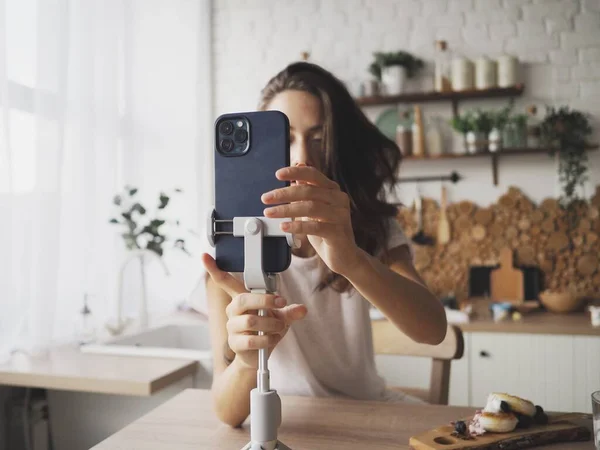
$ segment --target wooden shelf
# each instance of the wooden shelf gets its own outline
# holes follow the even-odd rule
[[[462,100],[475,99],[498,98],[513,97],[520,96],[524,90],[524,86],[520,84],[516,86],[508,88],[496,88],[484,90],[457,91],[455,92],[425,92],[405,93],[400,95],[390,96],[382,96],[360,97],[355,100],[361,106],[368,106],[385,105],[403,103],[414,103],[437,102],[448,101],[452,102],[455,110],[458,102]]]
[[[551,149],[545,148],[504,148],[497,152],[485,152],[456,154],[444,154],[432,156],[416,157],[418,156],[404,156],[402,160],[417,161],[422,161],[445,160],[484,157],[491,157],[492,161],[492,172],[494,185],[498,184],[498,157],[516,155],[549,154]],[[596,151],[600,146],[598,145],[592,145],[587,148],[588,151]]]

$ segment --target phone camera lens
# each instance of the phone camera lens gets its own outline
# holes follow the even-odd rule
[[[234,149],[234,144],[232,140],[227,138],[222,140],[221,139],[220,145],[221,149],[225,152],[229,152]]]
[[[239,129],[235,131],[234,136],[234,140],[239,143],[245,142],[247,140],[248,136],[248,134],[246,130],[242,129]]]
[[[224,121],[226,122],[222,122],[219,126],[219,130],[221,134],[223,134],[228,135],[232,133],[233,129],[234,128],[232,123],[230,122]]]

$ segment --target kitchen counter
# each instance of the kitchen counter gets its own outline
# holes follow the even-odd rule
[[[474,409],[428,405],[410,405],[327,398],[281,396],[283,423],[278,433],[281,441],[293,449],[330,450],[362,450],[366,449],[391,450],[409,449],[408,443],[410,437],[457,419],[474,414]],[[219,422],[212,411],[212,404],[209,391],[188,389],[124,428],[96,446],[92,450],[118,450],[127,449],[148,450],[187,449],[192,450],[208,448],[215,450],[241,449],[249,440],[249,419],[242,428],[235,429]],[[593,443],[589,441],[554,444],[535,448],[553,450],[593,450]]]
[[[465,332],[491,332],[514,333],[547,334],[562,335],[575,335],[600,336],[600,327],[592,327],[589,314],[585,313],[557,314],[546,312],[533,312],[524,315],[520,321],[504,321],[496,323],[489,317],[478,317],[474,318],[468,323],[457,325]]]
[[[456,325],[464,332],[516,333],[531,334],[561,335],[600,336],[600,327],[592,327],[589,312],[579,312],[567,314],[556,314],[541,310],[523,314],[521,320],[517,321],[510,320],[498,322],[494,322],[488,308],[489,302],[483,300],[473,302],[474,314],[468,323],[457,323]],[[381,320],[372,320],[374,333],[386,333],[391,324],[385,318]]]
[[[8,362],[0,365],[0,385],[41,388],[80,392],[140,396],[151,396],[162,389],[196,373],[198,369],[198,362],[190,359],[159,358],[151,357],[102,355],[81,352],[77,344],[53,347],[44,356],[32,356],[20,353],[15,353]],[[205,316],[192,312],[178,311],[152,320],[149,328],[167,324],[194,324],[207,321]],[[134,324],[124,336],[137,331]],[[101,335],[99,343],[110,336]]]
[[[0,365],[0,385],[18,386],[84,392],[141,396],[149,396],[166,387],[197,371],[197,362],[188,360],[164,359],[86,354],[79,351],[79,347],[70,345],[53,348],[45,356],[30,356],[22,354],[15,354],[8,363]]]

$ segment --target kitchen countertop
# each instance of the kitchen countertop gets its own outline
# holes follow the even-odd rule
[[[0,385],[4,385],[87,392],[142,396],[149,396],[163,388],[197,371],[197,362],[189,360],[166,359],[89,354],[81,353],[76,345],[52,348],[45,356],[31,356],[23,354],[15,354],[8,363],[0,365]]]
[[[412,405],[362,401],[334,398],[324,398],[281,396],[283,421],[278,437],[285,444],[293,449],[330,450],[362,450],[366,449],[391,450],[409,449],[409,438],[461,417],[472,415],[474,408],[437,406],[433,405]],[[91,450],[113,450],[134,449],[138,450],[199,449],[228,450],[242,448],[249,440],[249,419],[242,428],[232,428],[218,421],[211,408],[210,391],[204,390],[187,389],[146,415],[135,421],[96,446]],[[593,441],[561,443],[535,447],[540,449],[557,450],[593,450]]]
[[[21,353],[14,354],[8,362],[0,365],[0,385],[16,386],[85,392],[140,396],[150,396],[161,389],[197,372],[199,363],[195,360],[130,356],[119,356],[85,353],[80,351],[78,345],[63,345],[51,348],[45,355],[33,356]],[[188,312],[177,312],[153,321],[151,327],[174,323],[197,323],[206,319],[197,314]],[[135,327],[131,327],[130,333],[136,333]]]
[[[547,312],[533,312],[522,316],[521,321],[504,321],[496,323],[489,317],[478,317],[473,319],[468,323],[457,325],[465,332],[490,332],[513,333],[548,334],[559,335],[577,335],[600,336],[600,327],[592,327],[589,314],[582,313],[560,314],[555,314]]]
[[[521,320],[517,321],[510,320],[498,322],[494,322],[488,308],[489,302],[485,300],[476,300],[472,302],[474,314],[468,323],[455,323],[463,332],[517,333],[534,334],[567,335],[600,336],[600,327],[593,327],[591,323],[590,314],[586,312],[578,312],[567,314],[557,314],[548,312],[544,310],[533,311],[523,314]],[[376,333],[392,325],[385,319],[372,320],[373,332]]]

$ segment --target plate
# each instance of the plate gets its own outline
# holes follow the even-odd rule
[[[391,140],[395,141],[396,137],[396,131],[397,127],[400,122],[400,111],[396,108],[389,108],[382,112],[376,119],[375,124],[380,131]]]

